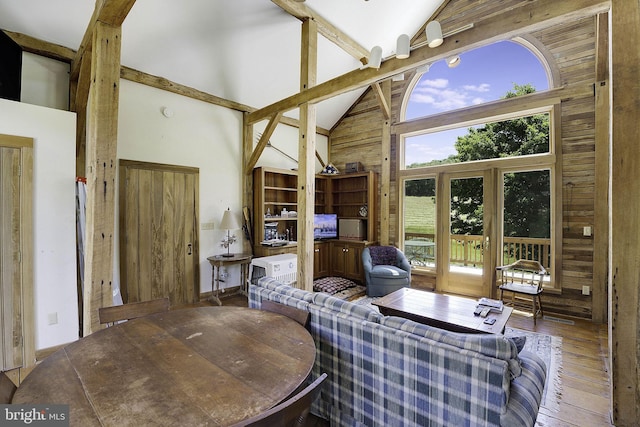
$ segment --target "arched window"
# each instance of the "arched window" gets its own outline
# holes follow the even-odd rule
[[[404,119],[409,120],[485,103],[503,98],[507,92],[513,90],[514,84],[521,86],[531,85],[538,91],[549,89],[549,78],[546,70],[538,58],[531,50],[519,43],[511,41],[502,41],[461,54],[459,64],[453,68],[448,67],[446,60],[438,61],[431,65],[428,71],[423,73],[412,91],[404,113]]]
[[[396,127],[401,157],[399,164],[401,244],[416,270],[437,272],[437,290],[475,296],[491,296],[492,274],[496,266],[521,258],[540,261],[550,273],[544,286],[555,287],[554,251],[556,238],[552,223],[558,200],[554,190],[556,156],[554,148],[553,117],[554,103],[558,101],[548,89],[552,87],[549,69],[538,53],[525,42],[501,41],[460,55],[456,67],[449,67],[446,60],[438,61],[416,79],[403,104],[402,119]]]

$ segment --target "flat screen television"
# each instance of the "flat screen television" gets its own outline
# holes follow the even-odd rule
[[[314,240],[333,239],[338,237],[338,221],[337,214],[314,214]]]

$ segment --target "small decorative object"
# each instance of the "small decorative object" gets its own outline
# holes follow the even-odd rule
[[[238,240],[235,234],[230,234],[230,230],[237,229],[241,228],[237,220],[230,211],[229,207],[224,213],[220,226],[221,229],[227,229],[227,235],[221,242],[221,247],[227,248],[227,253],[222,255],[224,257],[231,257],[234,255],[230,253],[230,246]]]
[[[337,168],[333,165],[330,163],[328,163],[323,169],[321,172],[321,174],[326,175],[335,175],[339,174],[339,172]]]
[[[368,214],[368,209],[367,205],[363,205],[359,210],[359,215],[363,217],[366,217]]]
[[[362,163],[358,162],[348,162],[350,163],[346,163],[345,169],[345,173],[349,173],[360,172],[364,170]]]

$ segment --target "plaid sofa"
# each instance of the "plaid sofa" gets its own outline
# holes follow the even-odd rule
[[[249,307],[260,308],[262,300],[268,299],[306,310],[311,313],[311,332],[317,348],[316,362],[313,369],[314,378],[325,372],[329,375],[319,398],[311,409],[313,413],[331,421],[331,426],[533,426],[537,416],[546,375],[545,363],[533,353],[519,352],[515,342],[502,336],[453,333],[393,316],[383,316],[375,309],[350,303],[326,294],[304,291],[265,277],[249,287]]]

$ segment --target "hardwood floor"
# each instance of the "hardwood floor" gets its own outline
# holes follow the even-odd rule
[[[608,350],[608,336],[607,325],[603,324],[599,325],[585,320],[552,316],[537,320],[535,327],[531,317],[515,311],[506,325],[516,328],[561,337],[562,341],[562,363],[559,375],[562,393],[558,402],[540,408],[536,426],[543,427],[600,426],[612,426],[610,415],[610,384]]]
[[[562,337],[562,362],[559,375],[561,386],[561,396],[557,401],[540,408],[536,426],[541,427],[554,427],[613,426],[610,421],[610,389],[607,326],[592,323],[585,320],[552,316],[537,320],[535,327],[531,316],[515,310],[507,325],[519,329]],[[248,306],[246,297],[236,295],[222,298],[223,305]],[[322,421],[314,418],[308,420],[308,426],[318,427],[327,425]]]

